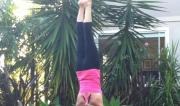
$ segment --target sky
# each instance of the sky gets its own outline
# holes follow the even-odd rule
[[[34,6],[35,5],[31,4],[33,3],[27,0],[13,0],[13,1],[15,4],[15,10],[13,12],[15,16],[21,20],[22,19],[31,12],[28,10]],[[0,68],[4,67],[4,55],[0,55]]]
[[[4,68],[4,57],[5,59],[4,55],[0,55],[0,70],[3,66]]]
[[[18,16],[19,19],[23,19],[24,17],[25,16],[29,14],[30,13],[29,9],[33,7],[33,3],[31,1],[27,0],[13,0],[15,4],[15,8],[16,7],[14,11],[13,12],[17,18]]]

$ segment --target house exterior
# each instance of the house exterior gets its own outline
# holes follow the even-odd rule
[[[180,5],[180,0],[160,0],[158,1],[164,2],[166,3],[161,3],[160,6],[165,8],[164,10],[167,12],[148,12],[152,15],[165,22],[164,23],[161,27],[158,28],[161,29],[165,31],[166,33],[165,37],[166,41],[167,46],[168,45],[170,45],[173,43],[171,42],[178,43],[176,42],[180,41],[180,8],[179,3]],[[180,44],[177,50],[177,56],[179,56],[178,59],[180,62]]]
[[[158,0],[163,3],[156,4],[159,6],[164,8],[162,9],[167,12],[153,11],[145,11],[149,14],[159,19],[165,23],[162,24],[158,27],[153,30],[154,31],[139,30],[139,32],[143,33],[146,39],[145,40],[145,45],[150,46],[152,54],[157,55],[159,55],[162,48],[167,46],[171,47],[172,43],[172,42],[176,44],[179,40],[180,42],[180,8],[179,3],[180,5],[180,0]],[[108,35],[114,33],[118,31],[118,28],[112,27],[110,28],[105,28],[103,29],[103,33],[104,35]],[[180,43],[179,46],[177,50],[177,55],[179,61],[180,59]],[[97,40],[96,42],[98,42]]]
[[[179,63],[180,61],[180,4],[180,0],[158,0],[163,3],[156,4],[161,7],[165,7],[162,9],[167,12],[153,11],[145,11],[149,14],[159,19],[164,22],[164,23],[153,29],[153,31],[141,30],[137,30],[145,36],[144,41],[145,41],[145,45],[150,48],[150,54],[152,54],[152,56],[150,56],[150,59],[144,60],[142,67],[142,71],[145,73],[142,75],[148,77],[152,75],[158,79],[160,78],[158,68],[156,68],[157,63],[153,63],[155,58],[160,55],[161,49],[168,46],[169,47],[173,46],[172,45],[172,43],[177,44],[179,40],[179,45],[177,49],[177,53],[176,55],[178,58]],[[115,27],[111,27],[107,28],[107,27],[103,29],[103,33],[100,34],[103,35],[103,37],[103,38],[95,39],[95,42],[97,42],[97,47],[99,43],[103,43],[101,40],[106,37],[104,37],[104,36],[108,35],[110,35],[119,31],[119,29]],[[153,65],[154,64],[156,65]]]

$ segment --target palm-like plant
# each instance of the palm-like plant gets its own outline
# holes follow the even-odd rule
[[[0,54],[6,54],[6,59],[11,60],[17,53],[17,47],[16,40],[17,42],[16,36],[17,38],[16,33],[14,29],[16,28],[13,26],[16,22],[15,23],[15,19],[13,15],[13,8],[14,6],[11,0],[7,0],[3,1],[0,1]]]
[[[9,76],[10,70],[10,65],[12,65],[12,61],[16,55],[18,50],[17,47],[16,40],[17,42],[16,35],[15,29],[17,29],[13,26],[15,23],[15,18],[13,16],[13,6],[14,6],[11,0],[6,0],[4,1],[0,1],[0,55],[4,54],[6,58],[5,59],[5,69],[4,66],[2,71],[0,68],[0,89],[1,95],[2,95],[4,100],[2,105],[14,105],[16,100],[14,97],[13,92],[11,91],[11,87],[10,74]],[[12,101],[13,102],[8,102],[8,100]]]
[[[105,65],[106,70],[107,70],[104,75],[104,84],[105,94],[109,97],[122,95],[120,96],[125,98],[125,100],[123,100],[128,102],[132,93],[133,88],[137,87],[137,83],[134,84],[135,81],[137,76],[140,71],[141,62],[146,55],[146,50],[144,46],[143,41],[140,39],[144,36],[136,30],[139,29],[146,29],[148,30],[154,27],[155,27],[155,23],[159,23],[160,21],[152,16],[144,12],[143,10],[153,10],[160,11],[161,7],[155,6],[155,3],[160,3],[156,1],[128,0],[112,0],[108,2],[110,4],[107,13],[111,20],[115,25],[119,27],[119,31],[109,38],[110,39],[107,47],[106,47],[108,59]]]
[[[33,19],[37,19],[39,18],[41,23],[36,28],[41,32],[39,36],[37,34],[35,37],[35,42],[36,42],[38,46],[39,44],[41,49],[39,50],[38,50],[45,60],[45,62],[44,66],[47,74],[46,79],[46,83],[50,83],[48,89],[49,87],[50,95],[51,99],[59,95],[61,95],[60,101],[66,101],[66,97],[70,99],[66,102],[61,102],[65,105],[71,105],[71,103],[75,101],[75,86],[76,82],[74,70],[75,70],[75,57],[75,42],[76,38],[75,33],[75,15],[73,16],[69,13],[75,13],[76,8],[72,6],[70,10],[70,6],[69,1],[56,1],[52,2],[52,1],[47,5],[41,8],[41,9],[38,13],[33,16]]]

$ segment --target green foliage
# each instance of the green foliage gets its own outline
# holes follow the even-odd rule
[[[59,100],[59,96],[58,98],[57,96],[53,102],[52,106],[62,106],[59,104],[61,104]]]
[[[52,102],[52,106],[61,106],[59,101],[59,97],[56,97],[53,103]],[[44,102],[40,100],[40,106],[49,106],[47,101]]]
[[[12,1],[13,0],[3,0],[1,1],[0,2],[0,54],[6,53],[8,55],[4,55],[6,56],[6,60],[10,60],[10,62],[12,58],[17,55],[17,50],[18,52],[17,46],[17,42],[16,44],[17,38],[16,40],[17,34],[17,33],[15,29],[16,29],[15,25],[16,26],[15,18],[13,14],[13,11],[14,5]]]
[[[3,106],[1,105],[5,104],[4,95],[3,96],[4,92],[4,91],[1,90],[1,87],[0,88],[0,106]],[[2,79],[0,79],[0,86],[3,86],[2,85]],[[2,73],[0,69],[0,78],[2,78]]]
[[[40,101],[40,106],[48,106],[48,103],[46,102]]]
[[[127,103],[129,100],[129,96],[131,95],[133,88],[137,88],[137,84],[132,84],[136,82],[136,77],[140,70],[141,63],[144,58],[147,54],[147,52],[144,46],[143,42],[141,38],[144,36],[137,31],[136,31],[138,28],[143,29],[150,29],[153,27],[155,27],[154,23],[159,23],[160,21],[154,17],[144,12],[143,10],[153,10],[158,11],[162,8],[161,7],[155,6],[155,3],[159,3],[160,2],[152,1],[147,1],[139,0],[141,1],[133,0],[121,0],[119,1],[115,0],[111,0],[109,4],[117,4],[116,6],[114,5],[108,5],[107,13],[109,17],[114,24],[119,27],[120,30],[109,38],[108,41],[109,41],[105,51],[105,56],[106,54],[108,59],[107,61],[104,65],[105,70],[104,77],[104,83],[105,95],[107,95],[110,99],[112,95],[113,96],[117,96],[121,95],[122,97],[127,98]]]
[[[64,1],[62,0],[62,2],[57,1],[49,7],[49,4],[41,8],[37,13],[33,14],[31,18],[32,21],[36,20],[41,23],[35,23],[34,32],[38,31],[39,33],[33,37],[35,38],[33,42],[37,44],[38,45],[40,49],[37,49],[38,54],[42,55],[45,61],[43,65],[46,70],[47,75],[45,80],[48,85],[47,87],[49,90],[50,95],[48,95],[51,100],[53,100],[55,96],[61,95],[59,99],[63,101],[64,105],[69,105],[73,102],[75,102],[75,94],[77,90],[76,90],[75,86],[77,86],[77,84],[75,74],[75,68],[76,46],[76,37],[75,24],[76,20],[75,17],[77,9],[76,6],[75,1],[70,2],[68,1]],[[66,98],[70,98],[67,101]]]
[[[104,101],[103,105],[106,106],[121,106],[120,100],[117,98],[116,100],[113,96],[109,102],[106,98],[107,97],[103,97],[103,103]]]
[[[179,46],[172,44],[172,47],[170,48],[168,47],[163,49],[161,53],[160,60],[160,72],[161,78],[160,82],[157,82],[152,88],[152,95],[151,95],[153,98],[153,106],[179,106],[180,104],[180,95],[179,90],[180,92],[180,86],[178,85],[180,80],[180,76],[178,76],[178,74],[180,71],[180,64],[178,62],[176,55],[177,47]]]

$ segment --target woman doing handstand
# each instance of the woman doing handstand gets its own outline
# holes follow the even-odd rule
[[[100,80],[100,72],[99,57],[97,49],[95,45],[95,44],[92,32],[92,0],[79,0],[79,10],[77,18],[77,32],[78,38],[77,49],[77,72],[76,72],[78,79],[80,87],[79,93],[77,99],[76,106],[103,106],[102,99],[102,94]]]

